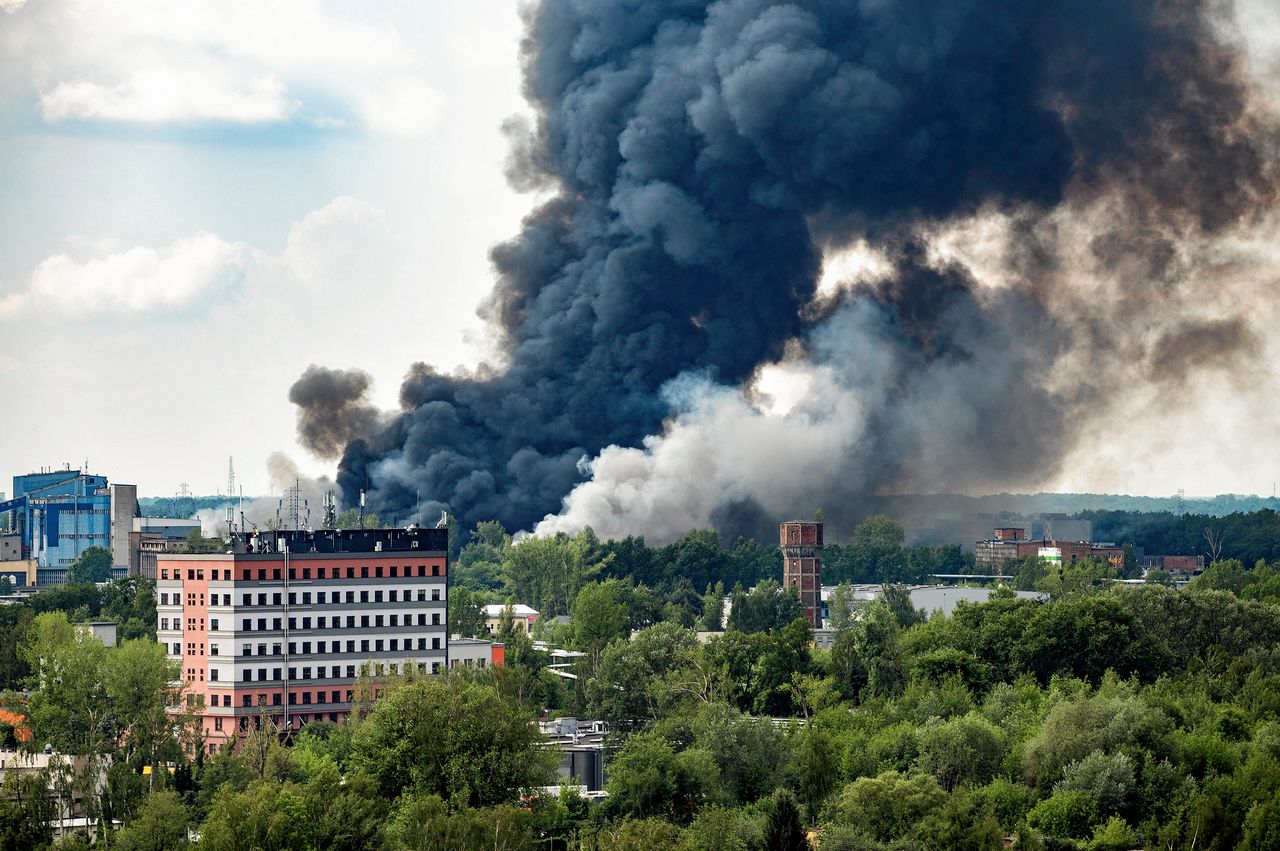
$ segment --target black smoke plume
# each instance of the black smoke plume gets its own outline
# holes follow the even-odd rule
[[[402,410],[383,428],[345,445],[338,480],[347,504],[368,485],[371,510],[393,517],[433,517],[444,507],[464,523],[496,517],[509,528],[528,528],[561,505],[605,447],[636,447],[671,424],[673,379],[695,376],[707,386],[737,388],[797,344],[850,393],[875,382],[877,407],[859,420],[859,449],[831,464],[855,466],[841,499],[911,483],[919,459],[933,453],[950,482],[1033,480],[1051,470],[1070,418],[1101,410],[1125,364],[1137,362],[1156,380],[1176,380],[1197,364],[1229,364],[1242,343],[1214,333],[1222,324],[1168,337],[1167,369],[1161,367],[1157,320],[1123,334],[1070,296],[1069,210],[1105,209],[1114,227],[1085,246],[1091,264],[1114,283],[1092,297],[1148,317],[1193,277],[1177,246],[1256,219],[1275,196],[1270,128],[1258,127],[1224,7],[1210,0],[1082,0],[1078,2],[768,0],[649,0],[545,0],[529,9],[523,59],[525,92],[538,122],[513,140],[513,183],[556,186],[556,196],[527,217],[519,236],[491,251],[499,279],[482,312],[500,334],[506,362],[476,378],[415,367],[401,389]],[[1001,263],[1011,280],[1001,287],[983,286],[972,271],[931,254],[934,235],[983,215],[1002,219],[1017,235]],[[368,423],[358,382],[303,393],[318,377],[309,372],[294,388],[303,440],[323,454]],[[890,271],[825,300],[815,297],[824,252],[860,240],[887,259]],[[724,494],[708,516],[759,515],[757,493]],[[1083,377],[1070,392],[1041,380],[1048,372],[1074,361]],[[957,408],[945,422],[931,421],[925,393],[944,394]],[[845,337],[870,328],[882,346],[869,352]],[[831,495],[813,494],[807,505],[830,505]],[[604,511],[626,512],[606,493]],[[1210,358],[1186,349],[1215,348]]]

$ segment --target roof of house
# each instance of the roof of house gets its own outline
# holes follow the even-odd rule
[[[523,604],[514,604],[512,607],[513,616],[522,618],[535,617],[539,615],[539,612],[532,608]],[[507,605],[503,604],[491,604],[483,607],[484,615],[489,618],[493,618],[500,617]]]

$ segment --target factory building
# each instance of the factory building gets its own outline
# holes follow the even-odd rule
[[[978,573],[998,574],[1006,563],[1030,556],[1038,556],[1051,564],[1059,565],[1070,564],[1090,558],[1105,561],[1120,571],[1124,566],[1124,549],[1112,543],[1100,543],[1049,538],[1037,539],[1028,539],[1025,526],[1009,526],[996,527],[993,538],[975,542],[975,563]]]
[[[802,521],[789,521],[780,524],[780,544],[783,555],[783,586],[796,588],[811,626],[817,628],[822,626],[821,575],[821,557],[823,546],[823,526],[822,522]]]
[[[10,527],[21,538],[21,558],[35,561],[37,568],[37,582],[42,585],[64,583],[69,566],[86,550],[96,545],[111,550],[112,496],[106,477],[69,469],[48,470],[13,478],[13,497],[0,504],[0,511],[8,514]],[[128,571],[120,568],[119,576]]]
[[[188,706],[201,720],[206,742],[211,750],[267,716],[283,728],[295,728],[317,720],[339,720],[359,698],[379,696],[378,676],[394,676],[410,668],[425,673],[445,671],[449,665],[447,610],[447,529],[284,531],[235,534],[226,554],[157,553],[158,639],[181,666]],[[358,695],[359,683],[372,683],[373,694]],[[500,660],[492,653],[485,664]]]

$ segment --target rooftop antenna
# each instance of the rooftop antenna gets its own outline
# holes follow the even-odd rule
[[[361,489],[359,503],[359,528],[364,528],[366,495],[364,490]]]
[[[296,479],[294,485],[286,489],[278,505],[277,517],[283,529],[301,530],[309,524],[309,506],[307,501],[302,495],[300,480]]]
[[[336,514],[336,498],[333,490],[327,490],[324,496],[323,517],[322,528],[329,529],[334,529],[337,527]]]
[[[229,456],[228,466],[227,489],[227,494],[228,498],[234,498],[235,492],[235,477],[233,461],[233,457]]]

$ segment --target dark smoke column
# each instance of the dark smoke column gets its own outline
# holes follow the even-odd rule
[[[401,387],[402,411],[372,435],[346,443],[338,479],[347,506],[367,487],[370,510],[399,522],[434,519],[445,508],[464,524],[495,517],[511,529],[531,527],[586,476],[580,462],[612,444],[632,446],[659,430],[671,407],[661,390],[673,377],[692,372],[733,387],[807,333],[822,246],[864,239],[907,262],[897,281],[876,294],[901,329],[904,382],[919,363],[967,354],[938,341],[974,339],[939,307],[964,295],[931,292],[937,273],[915,274],[917,252],[905,250],[925,227],[984,210],[1017,211],[1032,220],[1061,202],[1068,187],[1084,195],[1122,182],[1129,196],[1213,228],[1249,202],[1261,168],[1259,156],[1239,127],[1243,98],[1230,51],[1215,41],[1208,0],[1082,0],[1073,4],[999,0],[838,2],[545,0],[528,12],[523,61],[525,94],[537,113],[537,126],[515,141],[512,177],[518,186],[555,186],[558,195],[527,218],[519,235],[491,252],[499,279],[482,312],[500,334],[506,362],[475,377],[444,375],[420,364]],[[369,418],[338,406],[361,429]],[[335,433],[304,417],[315,436]]]

